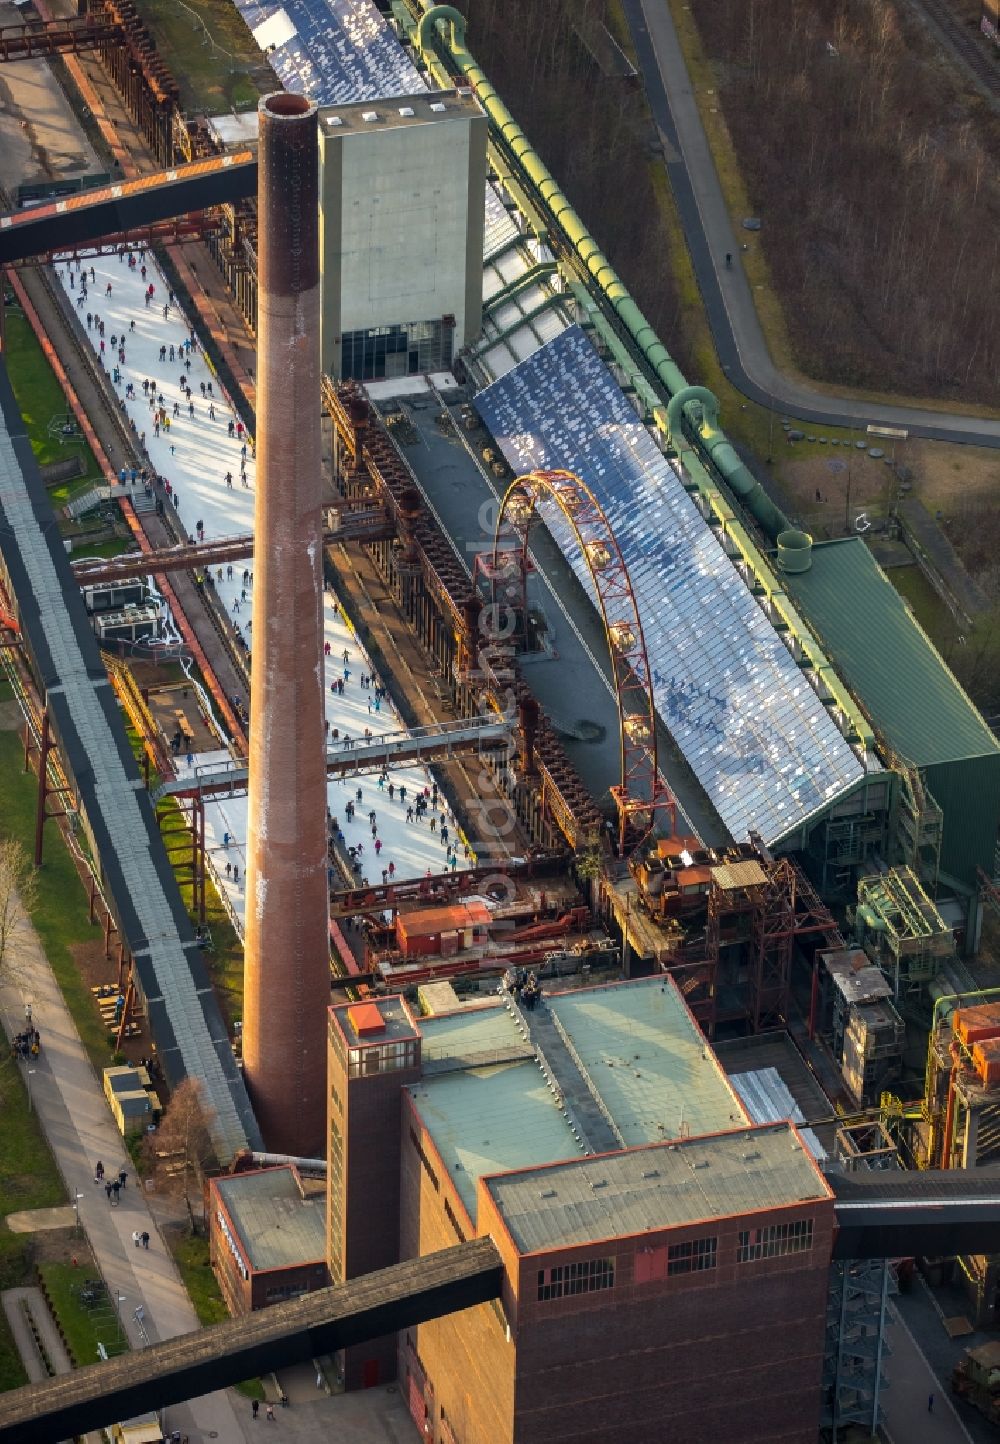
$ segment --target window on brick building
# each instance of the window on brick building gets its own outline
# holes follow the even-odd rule
[[[538,1301],[544,1301],[611,1288],[615,1280],[615,1263],[613,1258],[602,1258],[578,1263],[572,1263],[538,1271]]]
[[[716,1267],[718,1241],[716,1237],[687,1240],[667,1247],[667,1275],[670,1276],[712,1269]]]
[[[447,1197],[444,1202],[444,1211],[454,1231],[460,1242],[466,1242],[466,1236],[452,1207]]]
[[[435,1191],[439,1191],[440,1187],[438,1178],[429,1160],[419,1137],[411,1126],[409,1133],[411,1141],[430,1180]]]
[[[740,1230],[737,1254],[737,1261],[741,1263],[767,1258],[780,1257],[810,1251],[813,1239],[813,1221],[808,1219],[773,1225],[753,1230]]]

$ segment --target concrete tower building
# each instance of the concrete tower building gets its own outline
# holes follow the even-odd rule
[[[325,1030],[329,985],[325,810],[326,774],[323,716],[320,371],[320,307],[317,107],[302,96],[272,93],[259,104],[259,299],[258,420],[252,673],[243,1053],[247,1084],[267,1147],[299,1155],[315,1154],[322,1144],[325,1122]]]
[[[448,369],[458,350],[478,337],[482,320],[484,207],[487,120],[470,91],[434,92],[322,108],[320,119],[321,173],[321,239],[323,263],[322,356],[324,370],[332,376],[364,380]]]

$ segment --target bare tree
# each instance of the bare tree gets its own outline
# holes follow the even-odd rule
[[[37,875],[27,853],[19,841],[13,838],[0,839],[0,984],[25,983],[24,954],[22,943],[22,930],[29,921],[37,900]]]
[[[145,1140],[145,1150],[158,1191],[183,1199],[187,1210],[191,1234],[198,1233],[199,1221],[204,1222],[204,1185],[207,1172],[216,1162],[210,1131],[213,1112],[205,1101],[200,1080],[188,1078],[175,1089],[160,1126]]]

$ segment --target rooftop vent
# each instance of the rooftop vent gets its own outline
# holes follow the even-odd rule
[[[658,1169],[651,1169],[643,1171],[642,1176],[645,1179],[649,1179],[658,1178],[660,1175]]]
[[[543,1199],[547,1199],[557,1197],[557,1192],[553,1187],[540,1192],[539,1197]]]
[[[398,114],[402,117],[411,118],[415,113],[413,108],[409,106],[404,106],[399,108]]]
[[[377,111],[367,111],[362,113],[362,119],[367,123],[372,123],[377,121],[379,117]]]
[[[432,102],[430,106],[431,111],[437,113],[441,113],[445,112],[446,108],[445,104],[440,102]]]
[[[597,1180],[591,1180],[590,1186],[594,1190],[607,1187],[607,1179],[599,1179]]]
[[[343,122],[341,117],[337,116],[326,117],[326,124],[331,127],[337,127],[342,126]]]

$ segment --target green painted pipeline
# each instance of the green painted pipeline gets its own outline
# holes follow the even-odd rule
[[[425,58],[432,52],[439,22],[450,27],[448,46],[452,61],[478,98],[500,135],[573,245],[579,257],[671,399],[668,409],[669,438],[676,449],[683,449],[681,421],[690,402],[700,402],[700,415],[688,417],[717,470],[744,507],[754,516],[771,541],[791,525],[741,460],[718,426],[718,400],[704,387],[691,387],[545,165],[466,47],[466,21],[459,11],[449,5],[431,5],[421,17],[416,30],[416,47]]]

